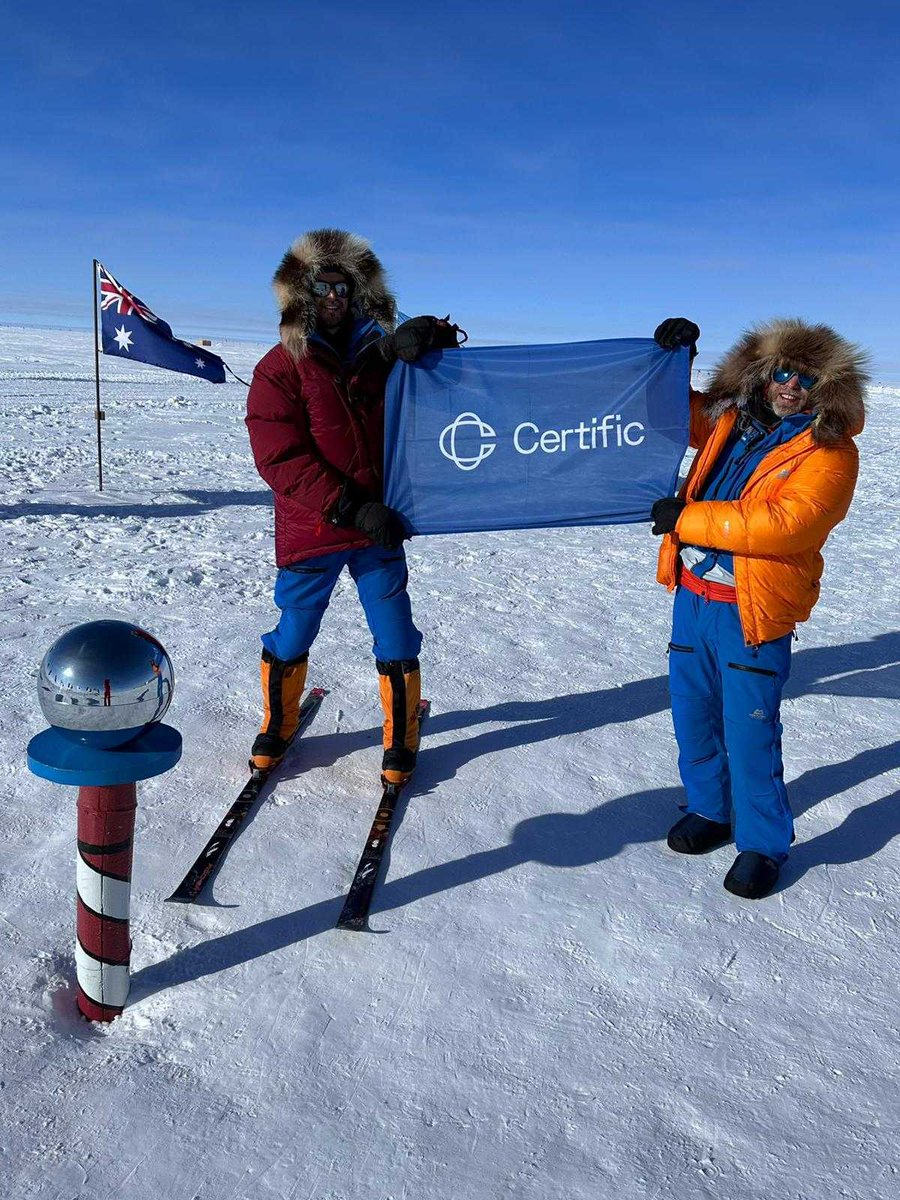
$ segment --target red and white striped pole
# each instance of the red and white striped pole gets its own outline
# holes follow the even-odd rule
[[[130,894],[136,802],[136,783],[127,783],[111,786],[82,786],[78,792],[77,856],[77,938],[76,942],[77,1004],[84,1016],[93,1021],[108,1022],[120,1015],[126,1003],[130,984]]]
[[[41,708],[51,726],[30,739],[27,755],[29,769],[40,778],[78,787],[77,826],[77,933],[75,949],[78,1009],[90,1021],[110,1022],[123,1012],[130,988],[130,899],[137,782],[164,774],[181,759],[181,734],[161,721],[172,699],[175,672],[166,650],[152,634],[129,622],[103,619],[76,626],[57,639],[45,654],[39,671],[38,692]]]

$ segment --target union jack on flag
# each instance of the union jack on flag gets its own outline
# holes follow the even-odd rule
[[[98,264],[100,285],[100,302],[102,311],[107,311],[115,306],[115,310],[118,314],[127,316],[135,313],[143,319],[152,323],[156,323],[160,320],[144,303],[125,288],[114,278],[102,264]]]

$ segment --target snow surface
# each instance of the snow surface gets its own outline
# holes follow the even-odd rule
[[[5,470],[0,600],[4,629],[0,700],[0,965],[3,981],[0,1190],[5,1197],[196,1200],[432,1200],[515,1197],[780,1200],[898,1196],[898,898],[900,637],[896,596],[900,389],[872,388],[857,501],[827,547],[822,601],[801,634],[784,709],[787,775],[799,835],[778,893],[758,903],[737,901],[720,887],[734,849],[688,860],[664,848],[679,794],[664,675],[671,598],[654,581],[656,541],[645,526],[415,539],[409,551],[414,609],[427,638],[421,664],[434,710],[372,922],[379,935],[337,933],[333,927],[375,809],[380,718],[370,644],[350,581],[342,579],[313,655],[310,678],[331,692],[286,770],[234,847],[206,906],[163,903],[239,788],[257,717],[258,634],[273,624],[271,500],[254,470],[242,421],[245,389],[102,359],[106,491],[96,492],[92,339],[84,333],[0,328],[0,434]],[[133,995],[114,1025],[94,1028],[76,1016],[73,988],[75,792],[29,775],[25,742],[43,727],[34,682],[43,651],[68,626],[105,615],[138,621],[164,641],[179,679],[169,719],[185,736],[185,759],[170,775],[140,785],[133,902]],[[221,342],[212,347],[244,375],[267,347]]]

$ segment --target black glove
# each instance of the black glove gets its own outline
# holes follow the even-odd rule
[[[398,358],[407,363],[415,362],[430,351],[436,349],[456,348],[461,343],[457,335],[462,334],[462,342],[468,337],[458,326],[450,322],[449,317],[443,319],[428,315],[424,315],[409,319],[401,324],[393,335],[387,335],[380,343],[381,351],[385,358]]]
[[[651,508],[651,518],[654,522],[651,531],[655,536],[673,532],[679,517],[687,502],[679,497],[666,497],[656,501]]]
[[[328,514],[328,520],[335,526],[358,529],[387,549],[397,549],[407,535],[406,530],[398,513],[380,502],[367,499],[354,482],[348,478],[344,483],[341,493]]]
[[[366,501],[359,506],[354,515],[354,526],[379,545],[389,550],[397,549],[407,535],[405,527],[399,514],[393,509],[377,501]]]
[[[694,322],[682,317],[672,317],[665,320],[658,326],[654,333],[654,339],[660,347],[666,350],[674,350],[684,346],[689,347],[691,359],[697,355],[696,343],[700,335],[700,329]]]

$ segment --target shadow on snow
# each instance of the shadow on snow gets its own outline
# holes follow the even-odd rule
[[[527,819],[516,825],[509,843],[431,867],[381,885],[371,909],[374,916],[533,861],[556,868],[582,868],[614,857],[629,845],[663,840],[681,795],[681,788],[664,786],[609,800],[583,814],[549,813]],[[604,724],[633,720],[665,709],[668,703],[664,676],[601,691],[529,702],[513,700],[474,712],[457,711],[430,717],[427,731],[433,735],[492,721],[521,722],[513,727],[490,731],[434,748],[423,747],[417,772],[417,791],[428,790],[480,755],[586,731]],[[139,971],[132,978],[132,996],[135,1000],[246,962],[333,929],[345,898],[343,894],[207,941]],[[815,694],[888,697],[900,696],[900,633],[890,633],[856,644],[797,652],[788,695]],[[791,884],[817,865],[857,862],[875,854],[900,833],[900,791],[853,810],[840,825],[795,847],[782,876],[782,886]],[[834,796],[900,767],[900,740],[888,745],[864,750],[847,761],[812,768],[790,784],[792,806],[797,817]],[[373,744],[376,733],[370,730],[308,739],[304,744],[305,766],[326,765],[350,749]]]

